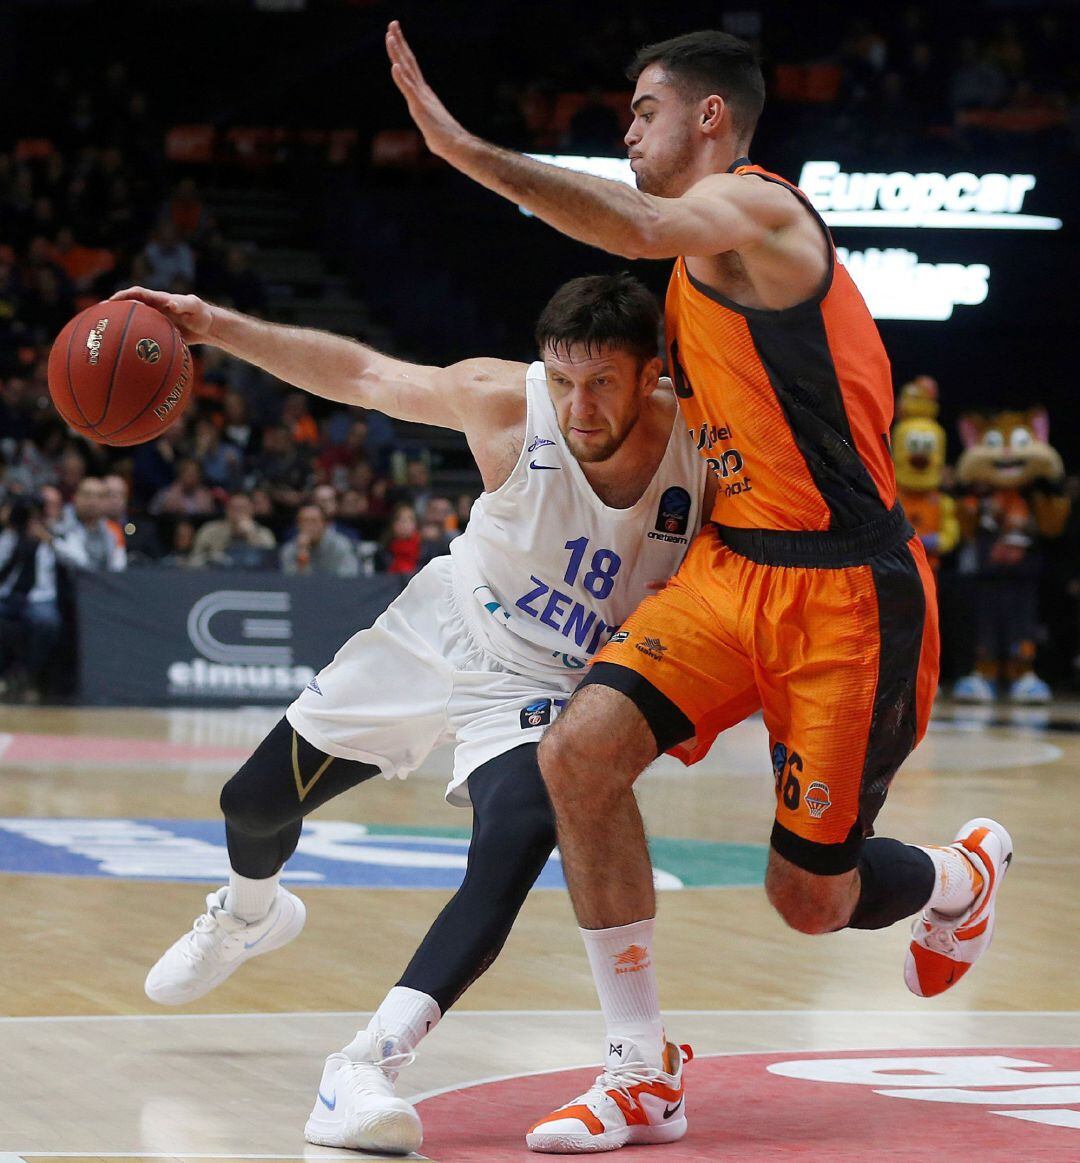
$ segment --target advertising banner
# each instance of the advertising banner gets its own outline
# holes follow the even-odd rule
[[[370,626],[401,590],[401,580],[392,576],[355,579],[232,571],[186,571],[145,569],[121,573],[82,573],[77,578],[80,702],[93,705],[191,706],[283,705],[292,700],[353,633]]]

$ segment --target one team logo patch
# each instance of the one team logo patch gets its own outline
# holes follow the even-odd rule
[[[551,722],[552,701],[549,697],[531,702],[521,709],[520,716],[520,726],[523,730],[547,725]]]
[[[660,500],[655,527],[657,531],[670,534],[684,534],[688,528],[691,506],[691,497],[687,490],[677,485],[665,490]]]

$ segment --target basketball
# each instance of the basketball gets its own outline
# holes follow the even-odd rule
[[[74,429],[98,443],[116,446],[135,445],[154,439],[179,419],[191,400],[192,364],[190,352],[174,325],[158,311],[138,301],[103,301],[82,311],[67,324],[54,341],[48,362],[48,382],[51,399],[64,420]]]

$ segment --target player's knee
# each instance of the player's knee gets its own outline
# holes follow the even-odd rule
[[[516,808],[513,812],[496,819],[486,821],[477,828],[469,859],[473,867],[494,870],[495,876],[494,883],[516,881],[519,874],[533,873],[536,866],[542,867],[556,845],[556,830],[554,814],[547,801]]]
[[[850,876],[830,877],[818,876],[799,870],[794,874],[770,860],[765,886],[767,898],[789,927],[806,934],[817,935],[836,931],[846,926],[852,911]]]
[[[220,808],[228,824],[238,832],[255,837],[263,837],[273,835],[281,829],[284,822],[279,817],[268,800],[253,794],[247,783],[238,773],[223,786],[219,801]]]

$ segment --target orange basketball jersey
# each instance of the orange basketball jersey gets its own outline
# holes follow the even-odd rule
[[[803,201],[820,225],[829,245],[829,271],[818,294],[794,307],[777,311],[743,307],[692,278],[682,257],[676,261],[666,298],[666,332],[671,373],[691,435],[720,480],[712,519],[721,525],[772,530],[851,530],[885,514],[897,501],[888,437],[894,411],[890,364],[874,321],[847,271],[837,263],[829,230],[803,193],[790,183],[740,158],[730,172],[784,185]]]

